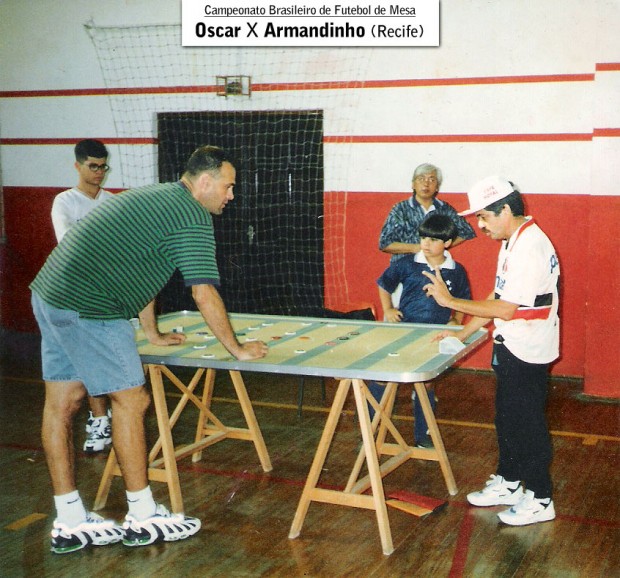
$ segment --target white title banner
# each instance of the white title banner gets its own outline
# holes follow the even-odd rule
[[[280,46],[293,47],[352,47],[361,46],[394,47],[398,46],[421,47],[439,46],[439,0],[376,0],[369,2],[362,0],[299,0],[212,0],[182,0],[182,46],[238,47],[243,46],[266,47]]]

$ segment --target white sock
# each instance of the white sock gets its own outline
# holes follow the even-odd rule
[[[54,500],[57,513],[57,521],[61,523],[66,524],[69,528],[73,528],[86,520],[87,513],[80,496],[78,490],[59,496],[54,496]]]
[[[132,492],[126,491],[129,514],[139,521],[145,520],[155,514],[157,506],[153,498],[151,489],[148,485],[143,490],[136,492]]]

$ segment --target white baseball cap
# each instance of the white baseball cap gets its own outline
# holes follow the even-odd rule
[[[476,183],[467,193],[470,207],[468,210],[459,213],[460,217],[472,214],[481,210],[497,201],[506,197],[516,190],[514,186],[505,178],[498,176],[490,176]]]

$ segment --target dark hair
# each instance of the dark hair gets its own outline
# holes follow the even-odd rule
[[[499,215],[503,209],[505,205],[509,205],[513,216],[525,216],[525,209],[523,199],[520,193],[512,182],[510,182],[514,189],[508,196],[493,203],[485,208],[485,210],[492,212],[496,215]]]
[[[80,141],[76,144],[74,149],[76,161],[82,164],[88,157],[99,158],[108,158],[108,151],[104,144],[101,141],[93,139],[85,139]]]
[[[420,237],[427,237],[435,239],[439,239],[445,242],[456,239],[458,232],[455,224],[449,216],[432,212],[422,222],[419,226],[418,230]]]
[[[209,145],[204,145],[195,150],[190,157],[186,165],[185,174],[191,177],[195,176],[203,172],[218,172],[224,162],[227,162],[234,165],[232,158],[222,149],[218,147]]]

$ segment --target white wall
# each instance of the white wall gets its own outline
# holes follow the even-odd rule
[[[441,2],[441,44],[440,48],[390,49],[239,49],[235,50],[185,49],[139,38],[133,47],[120,40],[126,51],[112,68],[120,74],[107,82],[119,87],[179,86],[213,84],[215,74],[251,74],[254,83],[423,79],[495,79],[494,83],[325,91],[255,92],[250,100],[221,99],[212,94],[115,96],[67,95],[66,90],[106,88],[98,55],[84,25],[89,22],[101,27],[180,23],[180,3],[169,0],[43,1],[4,0],[0,5],[1,91],[61,91],[62,96],[0,98],[0,138],[25,140],[20,144],[0,147],[4,186],[63,186],[74,180],[70,144],[40,146],[31,139],[54,139],[154,137],[154,110],[186,110],[324,108],[326,136],[367,136],[464,135],[462,142],[405,142],[390,144],[326,144],[326,189],[358,191],[391,192],[406,190],[413,165],[428,160],[445,168],[444,192],[462,192],[483,174],[506,173],[528,192],[567,194],[617,194],[617,174],[610,174],[620,149],[617,137],[586,140],[505,142],[521,134],[590,134],[594,128],[620,127],[619,72],[598,72],[593,80],[558,82],[552,78],[565,75],[594,75],[597,62],[620,62],[620,44],[615,24],[620,20],[618,1],[545,0],[540,2],[517,0],[448,0]],[[111,146],[113,169],[106,186],[120,188],[141,184],[155,178],[155,146],[121,144]],[[550,82],[499,82],[500,77],[515,77],[549,75]],[[474,142],[467,136],[497,135],[497,142]]]

